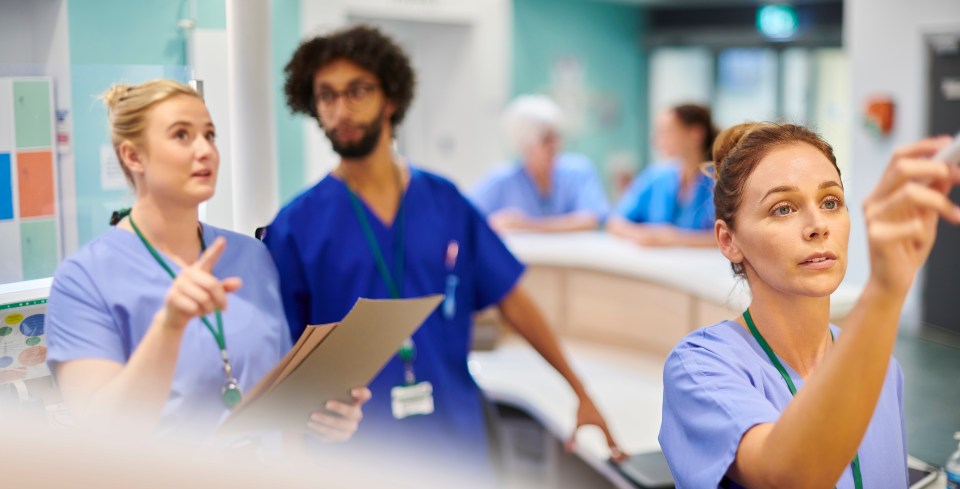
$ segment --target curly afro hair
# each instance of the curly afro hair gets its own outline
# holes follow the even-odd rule
[[[314,76],[317,70],[338,59],[346,59],[375,74],[381,85],[386,97],[395,104],[396,110],[390,119],[393,127],[397,126],[403,119],[412,101],[415,87],[415,75],[408,56],[395,41],[372,26],[360,25],[335,32],[326,36],[319,36],[301,43],[284,69],[286,77],[284,89],[287,104],[293,112],[307,114],[319,121],[314,100],[313,88]]]

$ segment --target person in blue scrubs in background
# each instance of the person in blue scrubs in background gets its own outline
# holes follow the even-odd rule
[[[283,312],[276,269],[266,248],[255,239],[199,222],[198,205],[213,196],[220,164],[213,123],[201,96],[188,86],[169,80],[156,80],[139,85],[115,85],[103,95],[109,113],[112,143],[123,172],[135,191],[136,200],[128,215],[115,215],[113,228],[87,244],[57,267],[48,302],[46,326],[49,362],[66,405],[81,423],[125,434],[197,439],[211,434],[236,403],[290,350],[291,340]],[[366,388],[358,388],[353,404],[331,401],[328,412],[318,412],[302,423],[324,440],[345,440],[353,434],[361,417],[361,405],[370,395]]]
[[[584,155],[566,152],[561,153],[563,116],[560,107],[549,97],[541,95],[523,95],[514,100],[505,111],[504,122],[507,135],[519,159],[496,169],[470,193],[470,199],[487,218],[492,228],[498,232],[522,231],[553,232],[596,230],[605,220],[609,207],[603,187],[592,162]]]
[[[487,224],[483,217],[449,180],[413,166],[392,151],[393,137],[414,96],[415,75],[406,54],[394,41],[373,27],[357,26],[303,42],[286,67],[285,95],[291,110],[314,116],[341,160],[333,171],[287,204],[265,230],[264,240],[280,271],[282,296],[293,338],[297,338],[307,325],[340,321],[359,298],[397,298],[446,293],[446,299],[370,384],[373,398],[365,407],[363,427],[345,447],[357,447],[356,456],[369,460],[403,460],[429,468],[462,470],[460,479],[482,485],[494,485],[482,395],[467,366],[474,312],[496,304],[506,319],[570,384],[579,401],[575,426],[594,424],[603,429],[615,457],[620,455],[604,420],[566,360],[539,310],[518,284],[523,268]]]
[[[701,105],[684,104],[662,111],[655,120],[654,144],[664,161],[652,164],[637,176],[622,196],[606,227],[611,234],[622,237],[642,246],[715,246],[712,230],[714,221],[712,197],[713,180],[703,172],[703,167],[709,156],[717,131],[712,122],[709,109]]]
[[[729,259],[736,274],[746,279],[753,297],[743,316],[698,330],[684,338],[667,358],[664,370],[663,416],[659,442],[679,488],[712,488],[825,487],[852,488],[907,487],[907,452],[903,410],[903,376],[898,363],[891,357],[905,296],[934,243],[939,215],[952,224],[960,224],[960,209],[948,199],[949,192],[960,180],[960,168],[929,159],[950,139],[929,139],[899,149],[863,206],[870,254],[870,274],[859,300],[844,320],[843,331],[830,323],[830,296],[843,280],[848,262],[849,214],[833,148],[805,127],[754,122],[735,126],[720,134],[713,151],[717,166],[715,235],[721,252]]]

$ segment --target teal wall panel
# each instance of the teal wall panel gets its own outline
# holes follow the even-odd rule
[[[187,1],[142,0],[134,2],[123,0],[68,0],[68,26],[71,55],[71,85],[73,112],[73,130],[78,242],[83,245],[107,229],[109,216],[112,209],[130,201],[132,192],[128,190],[102,190],[100,178],[100,147],[109,143],[106,109],[98,98],[112,83],[121,82],[134,84],[161,77],[186,81],[184,39],[177,23],[188,11],[184,5]]]
[[[300,43],[300,0],[273,0],[271,4],[271,27],[276,131],[276,154],[278,165],[278,194],[281,205],[293,197],[311,183],[305,180],[305,145],[302,127],[303,116],[293,116],[287,106],[283,92],[284,77],[283,69]]]
[[[513,5],[513,94],[544,93],[576,101],[575,105],[582,108],[578,114],[567,114],[581,121],[579,131],[566,139],[566,149],[581,152],[591,157],[602,171],[609,158],[618,153],[629,152],[637,162],[641,160],[644,137],[643,116],[646,112],[646,83],[644,54],[640,44],[644,19],[643,12],[639,7],[582,0],[514,0]]]
[[[45,80],[31,81],[13,81],[14,117],[17,149],[42,148],[48,148],[52,146],[52,122],[53,112],[51,108],[50,82]]]

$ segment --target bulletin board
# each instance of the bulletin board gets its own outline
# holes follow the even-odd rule
[[[61,257],[62,241],[55,128],[55,114],[52,79],[46,77],[0,77],[0,257],[0,284],[52,276]]]

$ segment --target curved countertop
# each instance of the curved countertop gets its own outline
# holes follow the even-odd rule
[[[617,237],[601,232],[578,232],[549,234],[519,233],[505,236],[504,241],[512,252],[528,266],[543,266],[589,270],[665,285],[719,305],[727,305],[736,310],[743,310],[749,305],[750,295],[745,281],[734,276],[726,258],[716,248],[644,248]],[[844,283],[831,295],[831,318],[843,318],[854,305],[861,291],[861,287]]]

